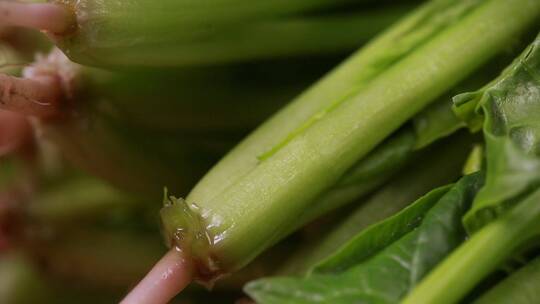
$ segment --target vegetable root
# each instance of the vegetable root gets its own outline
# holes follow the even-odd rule
[[[60,34],[68,32],[73,26],[75,19],[71,12],[67,11],[64,7],[55,4],[43,3],[36,3],[30,4],[4,1],[0,3],[0,25],[8,25],[32,28],[42,30],[54,34]]]
[[[184,252],[177,249],[172,249],[159,261],[147,275],[124,299],[121,304],[163,304],[167,303],[187,286],[192,280],[193,266],[188,255]]]
[[[53,76],[39,76],[32,79],[21,78],[0,74],[0,109],[16,112],[20,114],[40,117],[45,118],[57,114],[62,94],[61,81]]]

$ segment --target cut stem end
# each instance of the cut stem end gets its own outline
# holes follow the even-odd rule
[[[146,276],[124,299],[120,304],[166,304],[186,287],[191,283],[193,274],[193,267],[190,256],[179,250],[175,249],[171,249],[153,268]]]
[[[26,27],[46,31],[55,34],[62,34],[68,32],[74,27],[75,21],[75,17],[73,13],[61,5],[49,3],[23,3],[0,1],[0,26],[5,25]]]

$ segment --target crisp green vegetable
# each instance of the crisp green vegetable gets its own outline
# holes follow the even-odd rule
[[[465,222],[470,230],[475,230],[496,217],[507,209],[512,207],[519,198],[533,189],[540,182],[540,164],[537,138],[540,133],[540,125],[537,117],[540,110],[540,83],[538,77],[540,66],[540,37],[526,50],[523,55],[496,80],[480,91],[456,97],[459,107],[467,103],[477,104],[478,111],[481,108],[485,117],[484,128],[487,156],[487,175],[486,186],[479,194],[472,209],[465,218]]]
[[[341,6],[351,0],[330,1],[324,0],[290,2],[281,0],[255,4],[236,0],[206,1],[179,1],[167,0],[158,2],[147,0],[134,0],[117,2],[92,0],[76,1],[55,0],[50,2],[62,5],[72,14],[75,21],[74,29],[52,35],[55,42],[72,60],[83,64],[108,68],[117,67],[156,66],[169,67],[174,66],[225,63],[300,54],[323,53],[353,49],[392,22],[406,11],[408,7],[384,9],[379,11],[349,15],[321,17],[304,16],[306,12],[316,9]]]
[[[135,286],[121,304],[203,303],[224,302],[253,303],[396,303],[535,302],[540,231],[540,106],[540,35],[514,62],[510,62],[538,30],[540,10],[539,0],[429,0],[412,11],[412,4],[420,1],[286,0],[258,1],[234,0],[30,0],[32,4],[11,0],[0,1],[0,119],[0,302],[115,303],[126,290]],[[48,55],[38,54],[38,48],[50,46],[5,26],[24,26],[58,46]],[[360,45],[384,28],[388,28],[292,101],[284,105]],[[192,282],[215,288],[212,294]]]
[[[395,303],[417,284],[428,271],[465,238],[465,232],[460,222],[462,216],[471,203],[476,192],[482,184],[481,175],[472,175],[464,178],[454,186],[443,187],[432,191],[399,213],[361,232],[334,254],[315,267],[312,273],[305,278],[272,278],[259,280],[247,285],[245,290],[259,303],[348,303],[362,301],[373,303]]]
[[[520,203],[477,232],[431,272],[406,299],[403,303],[455,303],[469,292],[479,282],[503,263],[513,254],[539,233],[540,210],[538,202],[540,198],[540,191],[537,190],[520,201]],[[462,276],[465,272],[468,276]]]
[[[172,245],[191,248],[198,270],[197,277],[205,273],[203,280],[214,278],[242,267],[263,250],[278,240],[321,193],[336,183],[343,174],[385,138],[430,102],[468,75],[505,47],[507,43],[530,26],[540,13],[540,4],[536,1],[457,1],[436,0],[425,5],[388,30],[267,122],[239,145],[215,167],[195,188],[187,198],[187,205],[180,200],[171,199],[162,212],[167,241]],[[185,237],[178,237],[177,231],[182,231]],[[202,234],[209,238],[192,238]],[[515,18],[507,18],[508,13]]]
[[[540,204],[540,190],[538,186],[538,166],[539,162],[538,137],[540,133],[538,129],[540,97],[540,85],[538,74],[540,67],[540,36],[510,67],[506,69],[500,77],[478,92],[457,97],[458,107],[472,103],[481,110],[484,117],[484,132],[486,144],[486,183],[475,199],[473,206],[464,218],[465,225],[473,233],[472,237],[434,270],[407,299],[404,303],[454,303],[467,294],[472,288],[520,249],[534,243],[533,238],[539,234]],[[467,272],[466,277],[460,274]]]
[[[453,113],[450,101],[452,96],[451,92],[464,90],[477,87],[477,83],[487,81],[493,77],[492,72],[482,69],[459,84],[446,94],[414,116],[404,127],[394,133],[346,172],[340,180],[316,200],[312,206],[303,214],[297,226],[299,227],[312,220],[332,210],[340,207],[369,193],[384,183],[408,163],[419,157],[423,149],[440,139],[448,136],[467,125]],[[490,64],[497,65],[498,60]]]

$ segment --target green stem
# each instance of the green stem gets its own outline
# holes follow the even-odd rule
[[[243,62],[251,60],[302,55],[332,53],[353,50],[395,21],[407,11],[410,7],[399,7],[384,10],[328,17],[313,17],[293,18],[274,21],[257,23],[247,26],[235,26],[220,33],[171,47],[165,47],[159,50],[152,48],[143,48],[137,52],[127,52],[123,57],[116,60],[115,64],[129,65],[133,62],[144,65],[201,65],[220,64],[234,62]],[[146,58],[142,63],[139,58]]]
[[[114,66],[170,66],[184,62],[182,50],[185,44],[198,40],[204,40],[214,36],[225,35],[227,30],[240,26],[248,28],[261,21],[268,21],[292,15],[304,13],[316,9],[339,6],[353,0],[299,0],[295,1],[283,0],[256,2],[241,0],[195,1],[162,0],[158,2],[150,0],[112,1],[80,0],[53,0],[53,2],[65,6],[77,16],[77,24],[76,31],[67,35],[57,35],[53,37],[56,42],[72,60],[83,64],[110,68]]]
[[[540,190],[537,190],[516,206],[497,220],[489,224],[475,234],[432,271],[404,300],[403,304],[439,303],[456,303],[470,291],[484,278],[491,273],[506,260],[525,242],[540,232]]]
[[[194,255],[211,256],[218,266],[217,273],[229,272],[240,268],[281,237],[319,195],[338,181],[346,171],[417,112],[506,47],[508,43],[535,21],[540,13],[540,2],[533,0],[450,1],[444,0],[430,3],[408,17],[357,54],[256,131],[227,156],[205,177],[186,199],[192,211],[200,215],[212,242],[206,254],[194,251]],[[271,150],[275,150],[261,161],[259,156]],[[170,241],[179,241],[172,235],[168,235]]]
[[[356,164],[330,189],[320,196],[303,214],[295,226],[291,227],[289,233],[325,214],[370,193],[377,188],[389,180],[397,171],[401,169],[414,158],[418,151],[414,151],[415,139],[414,132],[408,128],[398,132],[371,152],[371,153]]]
[[[239,179],[255,168],[259,164],[258,158],[288,137],[318,113],[333,101],[343,99],[359,87],[365,86],[385,68],[389,66],[389,62],[399,60],[402,52],[388,51],[398,48],[397,42],[401,41],[399,38],[409,31],[413,31],[419,20],[423,19],[427,13],[436,8],[427,6],[418,10],[400,22],[370,43],[357,53],[301,95],[276,115],[272,117],[242,142],[230,153],[215,166],[190,193],[190,197],[199,202],[209,201],[223,190],[230,187]]]

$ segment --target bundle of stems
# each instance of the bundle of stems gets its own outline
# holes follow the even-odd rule
[[[14,171],[33,186],[24,194],[10,182],[0,189],[0,199],[10,200],[0,221],[11,248],[27,257],[6,273],[24,272],[43,299],[58,295],[56,288],[33,270],[39,270],[53,282],[72,280],[90,290],[101,290],[114,302],[134,286],[121,303],[167,304],[179,293],[188,300],[206,293],[193,281],[240,298],[241,290],[258,303],[454,303],[468,299],[491,301],[502,291],[516,289],[513,275],[498,285],[499,270],[511,271],[526,265],[515,277],[535,279],[533,258],[537,257],[539,161],[538,119],[540,38],[518,54],[538,31],[540,12],[539,0],[427,0],[423,4],[316,0],[249,2],[241,0],[128,0],[55,0],[31,3],[0,1],[0,26],[18,26],[42,30],[55,46],[23,67],[11,65],[37,45],[29,42],[29,48],[0,37],[6,49],[0,82],[0,158],[21,160],[32,165]],[[57,173],[47,175],[44,159],[53,154],[58,158]],[[48,153],[46,146],[54,146],[60,153]],[[308,238],[303,234],[310,226],[315,232]],[[135,284],[153,264],[147,276]]]
[[[320,13],[310,17],[309,11],[322,11],[326,8],[339,7],[354,1],[348,0],[331,1],[325,0],[291,2],[282,0],[255,4],[236,0],[204,1],[181,1],[169,0],[157,2],[149,0],[125,1],[120,2],[88,0],[82,1],[59,1],[48,3],[26,4],[5,1],[0,4],[0,12],[5,18],[0,22],[45,30],[53,41],[75,62],[108,68],[157,67],[217,64],[313,53],[328,53],[353,49],[379,31],[383,29],[409,10],[409,6],[363,12],[324,16]]]

